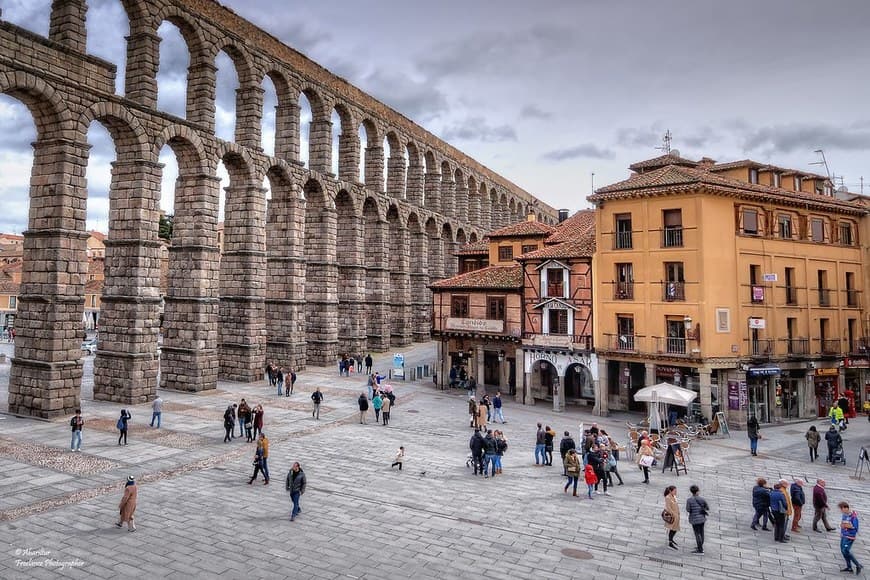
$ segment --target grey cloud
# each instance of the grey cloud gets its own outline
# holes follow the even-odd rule
[[[865,120],[845,127],[818,123],[814,124],[798,123],[768,126],[752,131],[744,137],[742,144],[745,151],[762,150],[771,153],[791,153],[797,151],[811,151],[819,148],[847,150],[864,150],[870,147],[870,128]]]
[[[492,125],[482,117],[469,117],[463,121],[457,122],[450,126],[444,128],[441,133],[441,138],[449,142],[453,140],[462,141],[475,141],[491,143],[511,141],[517,141],[518,137],[514,128],[508,125],[500,125],[496,126]]]
[[[543,161],[558,162],[580,158],[605,159],[612,159],[616,156],[613,151],[605,148],[601,148],[596,145],[590,143],[586,143],[572,147],[548,151],[541,156]]]
[[[534,104],[528,104],[523,107],[520,112],[520,117],[526,119],[546,120],[550,119],[554,116],[552,112],[546,111]]]
[[[646,148],[653,147],[660,144],[664,131],[658,123],[651,126],[645,127],[622,128],[617,131],[616,139],[616,143],[620,146],[628,148]]]
[[[360,87],[391,107],[412,119],[421,123],[430,121],[445,112],[448,108],[448,102],[446,96],[440,91],[424,80],[418,81],[404,74],[393,71],[376,70],[359,80]]]

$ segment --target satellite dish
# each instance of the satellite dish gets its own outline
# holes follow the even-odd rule
[[[837,190],[839,193],[848,193],[848,188],[844,185],[842,185],[838,187]]]
[[[672,149],[669,154],[674,157],[680,157],[680,151],[676,149]]]

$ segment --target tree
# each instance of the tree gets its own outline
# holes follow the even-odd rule
[[[159,221],[158,237],[171,242],[173,230],[174,216],[173,214],[161,214]]]

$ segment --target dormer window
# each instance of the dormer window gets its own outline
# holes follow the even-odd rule
[[[802,180],[801,176],[795,174],[794,179],[794,189],[797,193],[798,192],[802,191]]]
[[[546,293],[546,297],[556,297],[560,298],[565,297],[565,288],[564,279],[565,270],[557,267],[552,267],[550,268],[546,268],[544,272],[546,278],[545,283]]]
[[[759,173],[757,168],[750,168],[749,171],[749,182],[753,184],[758,184],[759,180]]]
[[[780,172],[773,172],[773,186],[779,188],[781,187],[781,177],[782,177]]]

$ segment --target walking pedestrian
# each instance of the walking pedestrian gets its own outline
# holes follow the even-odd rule
[[[747,424],[747,433],[750,440],[751,456],[757,456],[757,451],[758,441],[761,436],[759,423],[756,417],[752,415]]]
[[[284,392],[284,368],[280,367],[277,372],[276,377],[277,393],[280,397]]]
[[[592,465],[587,463],[585,467],[584,479],[587,485],[587,496],[589,500],[593,499],[592,495],[596,484],[597,484],[598,480]]]
[[[400,472],[402,469],[405,454],[405,450],[403,446],[400,446],[397,452],[393,463],[391,464],[391,468],[398,466]]]
[[[560,455],[562,459],[563,471],[563,476],[567,476],[567,455],[570,450],[576,449],[576,445],[573,439],[570,435],[570,432],[566,430],[563,437],[560,442]]]
[[[365,392],[362,392],[358,399],[359,412],[359,416],[360,424],[366,424],[366,417],[369,407],[369,402]]]
[[[492,401],[493,409],[494,416],[492,422],[494,422],[497,420],[502,424],[506,423],[503,413],[503,403],[500,392],[497,392],[495,396]]]
[[[297,379],[297,375],[293,369],[290,369],[290,391],[288,396],[292,395],[294,392],[295,383]]]
[[[268,386],[273,386],[272,379],[272,370],[273,366],[271,360],[265,364],[265,377],[264,377],[267,382]]]
[[[696,485],[692,485],[690,488],[691,497],[687,499],[686,508],[688,520],[692,526],[696,542],[696,548],[692,553],[704,554],[703,546],[704,542],[704,530],[705,524],[709,511],[709,506],[705,499],[699,495],[700,488]]]
[[[852,546],[856,538],[859,528],[859,522],[857,512],[852,510],[847,502],[843,501],[838,504],[842,515],[841,518],[840,531],[841,539],[840,546],[841,552],[846,562],[846,567],[840,570],[843,572],[853,572],[852,563],[855,566],[854,571],[856,575],[860,575],[864,567],[857,560],[851,552]]]
[[[671,549],[678,550],[678,546],[675,541],[676,534],[680,529],[680,515],[679,506],[677,502],[677,490],[675,486],[671,485],[666,488],[664,492],[664,509],[661,515],[668,533],[668,544]]]
[[[383,404],[383,399],[379,393],[375,393],[372,399],[372,406],[374,410],[376,420],[376,424],[380,422],[380,414]]]
[[[306,477],[299,462],[294,462],[285,482],[285,489],[290,492],[291,500],[293,505],[290,520],[294,521],[301,511],[300,500],[306,489]]]
[[[552,466],[552,459],[554,447],[554,439],[557,433],[548,425],[547,425],[544,432],[545,440],[545,449],[546,465]]]
[[[258,437],[258,433],[262,433],[264,424],[264,410],[261,404],[257,404],[255,408],[253,414],[253,438],[255,439]]]
[[[486,412],[485,419],[487,423],[491,422],[491,402],[488,395],[484,394],[481,400],[481,406],[485,408]]]
[[[253,462],[254,471],[248,482],[250,486],[257,478],[258,474],[262,472],[264,476],[264,486],[268,481],[265,476],[265,472],[263,468],[263,455],[264,451],[263,446],[258,442],[255,449],[255,454]]]
[[[644,439],[641,443],[640,447],[637,453],[637,464],[644,475],[644,479],[643,483],[649,484],[649,470],[654,460],[654,453],[651,447],[648,439]]]
[[[80,452],[82,443],[83,420],[80,409],[76,409],[74,417],[70,419],[71,433],[71,452]]]
[[[606,464],[608,484],[612,487],[613,483],[612,477],[615,475],[619,481],[618,485],[623,485],[624,483],[618,470],[619,454],[619,445],[614,439],[609,440],[610,446],[607,465]]]
[[[598,490],[599,484],[603,486],[603,494],[610,495],[608,491],[608,483],[606,473],[606,467],[608,459],[606,451],[596,444],[593,447],[587,459],[589,466],[591,464],[596,475],[597,481],[595,485],[595,494],[602,493]]]
[[[364,360],[365,362],[365,371],[368,375],[372,373],[373,360],[371,356],[371,354],[367,354],[367,355]]]
[[[752,491],[752,505],[755,510],[751,525],[751,529],[756,530],[760,519],[762,523],[762,530],[769,531],[768,523],[770,514],[770,490],[767,486],[766,478],[758,478],[756,484]]]
[[[312,417],[319,421],[320,407],[324,397],[320,390],[319,386],[311,395],[311,399],[313,403]]]
[[[581,467],[581,462],[575,448],[571,447],[566,452],[564,461],[565,469],[565,473],[567,477],[567,481],[564,487],[564,493],[568,493],[568,489],[573,483],[573,496],[577,497],[577,489]]]
[[[545,432],[542,427],[542,423],[537,423],[536,441],[534,454],[535,456],[535,465],[546,465],[545,446]]]
[[[804,490],[803,489],[803,480],[797,478],[791,485],[789,490],[794,512],[794,518],[792,522],[791,531],[797,533],[801,530],[800,522],[802,514],[802,506],[806,503]]]
[[[469,396],[468,405],[468,412],[470,416],[470,427],[475,427],[476,419],[478,412],[478,406],[473,396]]]
[[[785,496],[782,490],[782,484],[777,482],[770,494],[770,509],[773,516],[774,524],[774,541],[782,543],[786,542],[785,534],[787,507]]]
[[[811,462],[814,462],[818,457],[818,447],[820,442],[821,436],[818,432],[816,426],[810,426],[805,436],[808,445]]]
[[[244,431],[246,429],[246,425],[250,422],[252,411],[245,398],[241,398],[237,411],[237,415],[239,428],[240,437],[246,434]]]
[[[119,434],[118,445],[121,446],[121,441],[123,438],[124,443],[122,444],[127,445],[127,441],[128,423],[132,416],[126,409],[122,409],[121,413],[116,425],[119,430]]]
[[[160,429],[163,401],[159,394],[152,403],[152,418],[150,424],[151,427],[154,427],[154,423],[156,419],[158,429]]]
[[[833,464],[834,452],[840,448],[842,444],[842,437],[833,423],[829,428],[825,435],[825,438],[827,445],[828,452],[826,461]]]
[[[392,399],[388,396],[382,399],[382,404],[381,413],[383,424],[383,426],[387,426],[389,424],[391,412],[392,403]]]
[[[227,407],[224,414],[224,421],[225,435],[224,442],[230,442],[234,434],[235,416],[234,408],[237,406],[233,404]]]
[[[134,520],[134,515],[137,505],[138,493],[138,489],[133,475],[129,475],[127,480],[122,498],[119,505],[119,509],[120,515],[119,520],[115,525],[120,529],[126,522],[128,527],[128,532],[132,532],[136,531]]]
[[[359,374],[363,372],[363,359],[362,355],[358,353],[355,357],[356,365],[356,372]]]
[[[825,489],[826,483],[824,479],[819,479],[813,489],[813,498],[814,516],[812,524],[813,531],[821,533],[821,530],[818,529],[818,522],[821,520],[827,532],[836,529],[830,525],[827,518],[828,505],[827,500],[827,494]]]
[[[471,453],[474,471],[474,476],[479,474],[483,475],[484,471],[483,458],[484,460],[484,440],[479,431],[475,430],[473,433],[469,442],[469,448]]]
[[[790,521],[794,514],[794,508],[791,497],[790,488],[788,481],[784,479],[779,480],[780,490],[784,497],[786,504],[786,516],[784,522],[783,532],[783,537],[786,541],[790,539],[790,536],[786,534],[790,526]]]
[[[477,414],[475,418],[475,428],[483,433],[485,433],[487,429],[486,428],[487,419],[486,418],[486,410],[487,408],[482,401],[477,408]]]

